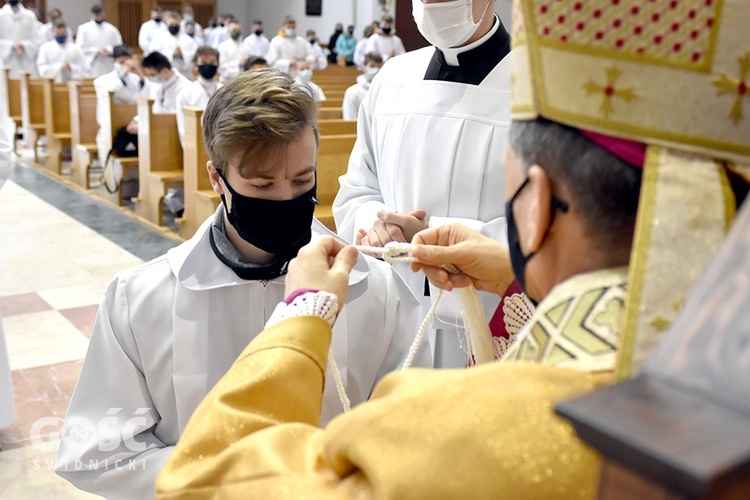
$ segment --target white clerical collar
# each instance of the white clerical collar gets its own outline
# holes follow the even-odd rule
[[[438,48],[443,54],[446,63],[450,66],[459,66],[458,55],[471,50],[481,45],[491,38],[497,31],[501,24],[497,14],[494,14],[495,20],[492,27],[488,33],[478,40],[468,45],[455,48]]]

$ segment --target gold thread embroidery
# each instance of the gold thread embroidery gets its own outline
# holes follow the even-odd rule
[[[617,81],[622,74],[621,70],[615,66],[606,69],[606,82],[604,85],[596,83],[591,79],[583,86],[588,95],[603,94],[604,98],[600,106],[599,110],[606,118],[614,111],[612,102],[616,96],[629,102],[637,97],[633,90],[633,87],[619,88],[615,87]]]
[[[744,98],[750,96],[748,85],[747,78],[750,73],[750,52],[748,52],[738,59],[740,67],[739,79],[735,79],[731,77],[725,72],[715,76],[712,80],[713,84],[717,87],[717,95],[721,95],[727,93],[737,93],[730,115],[735,125],[744,118],[743,108]]]

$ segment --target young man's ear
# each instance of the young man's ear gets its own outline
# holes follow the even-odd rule
[[[224,190],[222,185],[220,181],[220,176],[218,172],[211,161],[209,160],[206,165],[207,170],[212,187],[217,194],[222,195],[224,194]]]
[[[533,165],[529,168],[528,175],[530,181],[528,198],[528,216],[525,218],[527,226],[523,232],[524,237],[521,243],[522,247],[527,254],[537,252],[543,243],[549,229],[551,223],[552,199],[552,187],[550,179],[544,169],[537,165]]]

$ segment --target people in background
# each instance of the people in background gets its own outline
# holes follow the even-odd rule
[[[314,239],[333,236],[314,216],[318,138],[316,126],[317,107],[308,90],[277,69],[244,72],[212,96],[203,115],[203,130],[209,161],[206,166],[212,187],[224,200],[191,239],[150,262],[119,273],[104,295],[93,329],[91,342],[67,415],[63,436],[83,419],[96,422],[107,417],[110,425],[84,442],[62,443],[55,471],[80,488],[109,498],[152,499],[155,479],[165,460],[169,457],[195,408],[272,316],[275,305],[285,298],[284,274],[301,246]],[[387,373],[398,368],[407,355],[420,318],[418,302],[388,264],[363,256],[348,286],[346,313],[338,318],[333,350],[346,395],[354,406],[368,399],[374,385]],[[315,421],[327,422],[343,411],[331,371],[325,384],[319,385],[317,397],[326,399]],[[429,349],[417,351],[414,365],[429,366]],[[298,373],[300,385],[315,374]],[[88,467],[74,466],[82,460]],[[113,417],[110,409],[120,409]]]
[[[363,38],[357,42],[354,54],[353,59],[355,65],[359,70],[363,70],[364,62],[365,57],[367,53],[367,46],[370,36],[372,36],[374,29],[372,25],[369,25],[364,28],[363,33]]]
[[[226,40],[230,39],[229,28],[229,24],[236,20],[232,14],[222,14],[218,16],[218,26],[212,30],[210,37],[207,41],[207,43],[217,49]]]
[[[86,59],[80,49],[72,42],[68,40],[68,26],[62,19],[56,19],[53,28],[53,40],[44,42],[39,49],[36,62],[38,70],[40,76],[54,78],[55,82],[67,82],[71,80],[79,80],[84,78],[88,71]]]
[[[162,31],[166,31],[166,26],[163,20],[163,10],[161,6],[155,4],[150,13],[150,19],[141,25],[138,37],[138,43],[145,56],[149,53],[149,48],[155,34]]]
[[[296,65],[298,61],[304,60],[312,56],[312,52],[310,43],[302,37],[297,34],[296,27],[296,22],[293,17],[287,16],[284,20],[283,24],[277,35],[270,42],[268,54],[266,58],[269,64],[273,67],[285,72],[292,74],[296,71]]]
[[[39,31],[40,43],[53,40],[54,39],[53,28],[54,22],[59,19],[63,19],[63,15],[60,9],[55,7],[48,10],[47,16],[48,22],[41,27]],[[68,40],[69,44],[74,42],[72,29],[68,26],[67,30]]]
[[[141,64],[144,73],[151,83],[150,97],[154,99],[153,109],[153,113],[158,114],[172,114],[176,112],[176,96],[182,89],[190,83],[182,74],[174,70],[166,56],[158,52],[153,52],[141,60]]]
[[[110,72],[113,68],[113,63],[110,55],[114,47],[123,43],[120,31],[114,26],[106,21],[106,13],[101,5],[94,5],[91,9],[91,20],[77,28],[75,42],[86,57],[90,69],[87,77],[94,78]]]
[[[17,0],[8,0],[0,10],[0,61],[4,67],[9,69],[9,78],[18,79],[20,71],[28,71],[33,78],[38,75],[35,62],[39,45],[39,41],[36,15],[28,10]]]
[[[204,109],[210,98],[222,85],[218,80],[218,71],[220,60],[220,53],[211,46],[202,46],[197,49],[192,62],[193,69],[198,75],[195,81],[183,87],[176,97],[176,116],[180,141],[184,148],[184,136],[185,132],[183,107],[188,107]]]
[[[205,37],[203,27],[195,20],[193,7],[189,6],[185,6],[182,10],[182,18],[180,22],[181,30],[185,32],[185,28],[187,23],[193,23],[194,31],[193,29],[194,37],[200,46],[204,43]]]
[[[218,48],[220,55],[220,82],[225,83],[240,74],[245,61],[248,57],[248,50],[242,40],[242,25],[237,21],[233,20],[228,25],[229,38],[221,43]]]
[[[322,89],[311,80],[314,72],[310,64],[307,60],[302,60],[297,63],[297,68],[296,79],[310,87],[314,91],[314,96],[317,101],[323,101],[327,99]]]
[[[193,58],[198,47],[197,41],[192,37],[181,31],[179,14],[169,11],[163,13],[163,22],[168,29],[159,31],[154,34],[150,44],[148,53],[159,52],[167,57],[173,69],[179,72],[189,80],[193,81]]]
[[[97,104],[96,117],[99,128],[96,139],[100,165],[104,165],[108,153],[112,147],[113,136],[104,132],[111,120],[109,113],[109,93],[114,92],[114,104],[135,104],[139,96],[148,96],[150,92],[150,87],[140,66],[133,58],[131,48],[126,45],[120,45],[113,48],[111,56],[113,63],[113,70],[95,79],[93,83],[97,96]],[[138,130],[137,121],[134,116],[127,126],[128,133],[137,134]],[[116,130],[110,130],[111,134],[115,134]]]
[[[268,38],[263,34],[264,30],[262,21],[258,20],[255,20],[252,27],[251,34],[246,37],[244,41],[250,56],[255,56],[265,58],[268,54],[270,42]]]
[[[269,66],[265,58],[257,56],[250,56],[245,62],[243,67],[243,71],[249,71],[253,70],[269,68]]]
[[[366,48],[366,52],[376,51],[380,53],[384,62],[390,58],[404,53],[405,51],[402,40],[395,34],[393,24],[393,18],[389,15],[385,15],[381,20],[380,26],[368,40]]]
[[[328,48],[330,52],[328,58],[329,62],[336,64],[338,59],[339,55],[337,48],[337,41],[343,33],[343,27],[342,23],[337,23],[333,32],[329,39]]]
[[[313,70],[322,70],[326,68],[328,64],[328,61],[325,52],[319,43],[315,30],[307,30],[306,34],[306,38],[310,46],[310,53],[307,58]]]
[[[360,106],[368,90],[373,79],[377,74],[383,65],[383,60],[381,55],[376,52],[371,52],[366,55],[363,69],[365,72],[357,77],[357,83],[346,90],[345,93],[342,106],[342,117],[346,120],[355,120],[357,119]]]
[[[204,29],[204,43],[208,44],[210,40],[212,31],[219,26],[218,21],[218,16],[212,16],[209,21],[208,25]]]
[[[354,56],[358,43],[354,35],[354,26],[349,25],[345,33],[337,38],[336,47],[337,59],[339,64],[344,64],[348,66],[354,65]]]

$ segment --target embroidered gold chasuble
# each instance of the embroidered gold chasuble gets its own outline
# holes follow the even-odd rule
[[[157,481],[158,498],[470,498],[593,498],[600,470],[599,457],[577,439],[568,424],[553,414],[553,404],[611,382],[624,287],[624,272],[604,271],[576,277],[556,287],[541,304],[527,332],[519,337],[518,357],[535,361],[507,361],[461,370],[436,370],[415,369],[389,374],[376,388],[370,401],[333,420],[325,430],[319,427],[320,404],[331,331],[327,323],[316,317],[294,317],[267,329],[253,341],[196,411]],[[540,341],[540,330],[548,335],[547,343]]]

